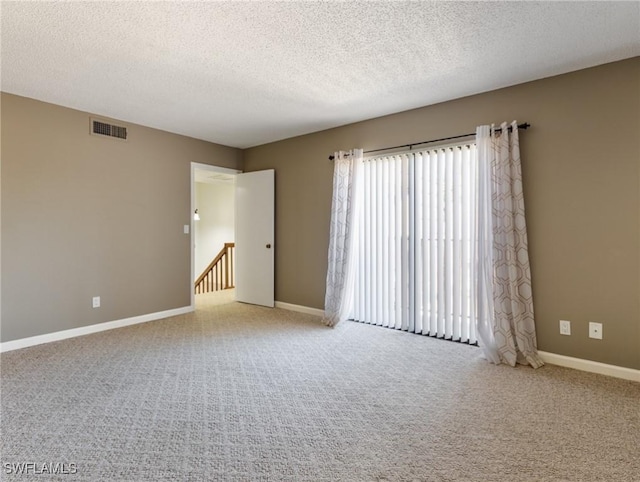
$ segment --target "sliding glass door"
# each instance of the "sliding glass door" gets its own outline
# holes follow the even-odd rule
[[[464,342],[476,343],[475,324],[476,249],[477,243],[477,173],[475,145],[471,144],[375,158],[364,161],[358,229],[357,244],[358,259],[353,314],[353,320]]]

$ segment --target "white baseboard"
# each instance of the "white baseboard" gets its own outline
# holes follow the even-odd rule
[[[325,315],[323,310],[299,305],[298,305],[277,301],[275,301],[275,307],[291,311],[301,312],[302,313],[309,314],[321,317]]]
[[[71,338],[113,329],[175,316],[195,311],[192,306],[185,307],[153,313],[102,323],[50,333],[6,342],[0,343],[0,353]]]
[[[545,363],[571,368],[614,377],[633,381],[640,382],[640,370],[606,364],[594,361],[576,358],[542,351],[538,351],[538,353]]]

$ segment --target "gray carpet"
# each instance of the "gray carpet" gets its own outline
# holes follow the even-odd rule
[[[1,480],[172,481],[258,481],[640,481],[640,384],[551,366],[538,369],[492,366],[480,358],[478,348],[351,322],[344,323],[334,329],[324,327],[314,316],[229,302],[229,295],[200,295],[196,313],[3,354],[1,358]],[[6,463],[76,463],[76,475],[7,475]]]

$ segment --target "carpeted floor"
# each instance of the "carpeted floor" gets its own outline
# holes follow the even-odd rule
[[[640,481],[640,384],[551,366],[537,370],[490,365],[479,357],[478,348],[346,321],[334,329],[324,327],[315,316],[234,303],[228,293],[200,296],[196,313],[2,354],[1,359],[1,480],[163,481],[551,481]],[[77,473],[70,475],[9,475],[9,463],[74,463]]]

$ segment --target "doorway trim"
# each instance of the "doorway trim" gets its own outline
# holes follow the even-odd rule
[[[195,293],[194,289],[195,269],[195,250],[194,223],[193,215],[195,208],[195,170],[202,170],[230,174],[238,174],[244,172],[241,170],[222,167],[195,162],[191,162],[190,165],[190,245],[190,280],[189,284],[190,294],[190,306],[192,310],[195,310]]]

